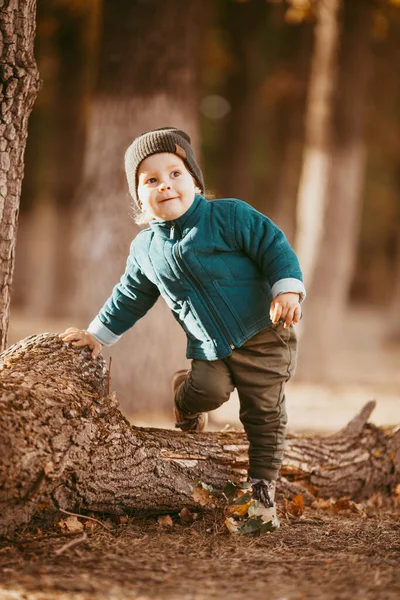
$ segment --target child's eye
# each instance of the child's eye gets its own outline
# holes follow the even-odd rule
[[[146,180],[146,184],[151,184],[156,182],[156,178],[152,177]]]
[[[180,171],[173,171],[172,174],[173,177],[177,177],[181,174]]]

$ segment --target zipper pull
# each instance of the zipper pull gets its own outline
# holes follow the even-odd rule
[[[172,223],[170,231],[170,240],[174,240],[175,225],[176,224]]]

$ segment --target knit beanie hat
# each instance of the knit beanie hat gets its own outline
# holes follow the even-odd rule
[[[125,168],[130,192],[137,205],[140,207],[137,191],[138,179],[138,171],[140,163],[148,157],[154,154],[167,152],[175,154],[182,159],[186,167],[195,180],[202,193],[204,192],[204,185],[203,176],[200,168],[196,161],[193,149],[191,146],[191,140],[189,135],[183,131],[172,127],[167,127],[146,132],[137,137],[128,148],[125,154]]]

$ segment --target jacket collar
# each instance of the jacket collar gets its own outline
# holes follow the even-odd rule
[[[170,238],[171,236],[171,229],[173,226],[176,232],[174,239],[182,238],[199,220],[201,216],[208,204],[208,202],[201,194],[196,194],[193,202],[187,211],[177,219],[173,221],[165,221],[156,219],[151,221],[149,224],[153,232],[163,237]]]

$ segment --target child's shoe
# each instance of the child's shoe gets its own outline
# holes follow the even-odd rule
[[[190,415],[182,413],[175,404],[174,409],[174,415],[176,422],[175,427],[187,432],[203,432],[206,428],[208,421],[208,413],[199,413]],[[175,397],[175,393],[181,383],[186,379],[189,370],[180,370],[175,372],[171,381],[172,390]]]
[[[276,489],[276,481],[270,481],[262,479],[250,478],[250,482],[252,485],[252,497],[258,501],[259,505],[257,509],[257,516],[261,516],[263,521],[266,523],[271,521],[274,529],[280,528],[280,523],[276,511],[275,495]]]

